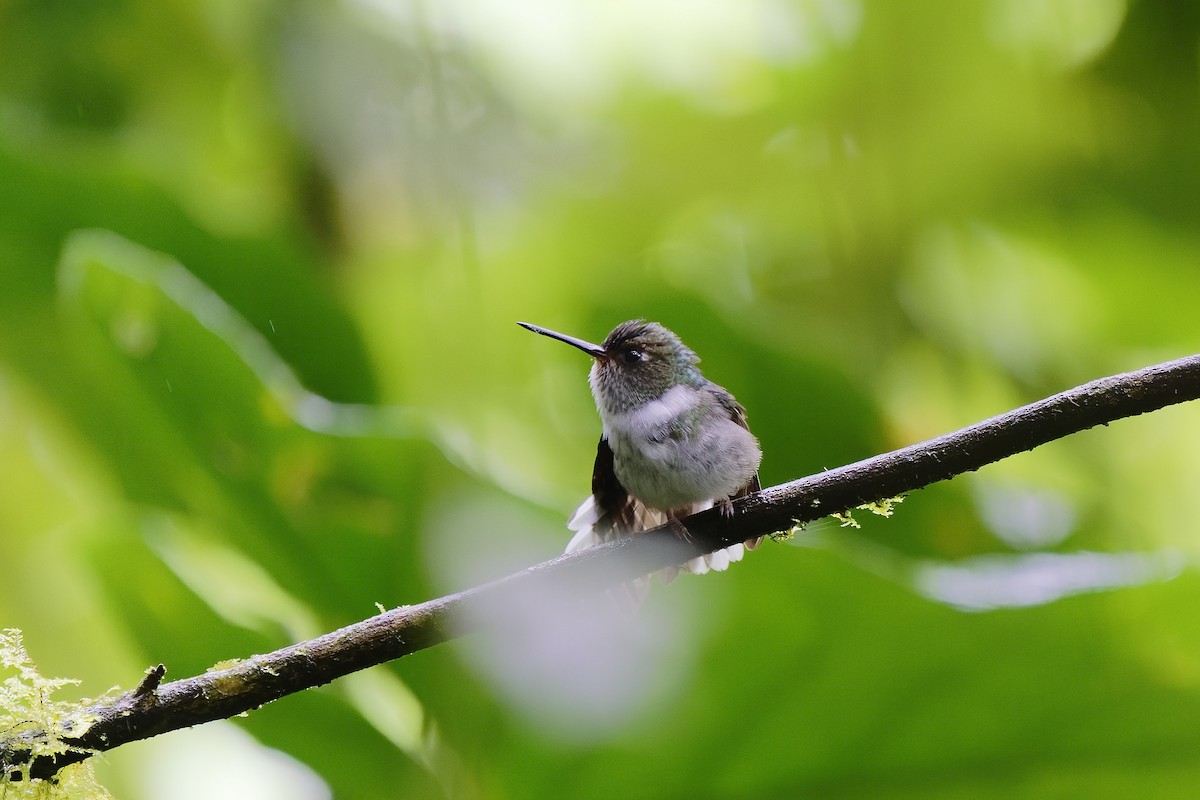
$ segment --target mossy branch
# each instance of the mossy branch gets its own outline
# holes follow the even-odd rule
[[[23,731],[0,741],[0,762],[7,774],[47,778],[66,765],[132,741],[249,711],[279,698],[415,652],[483,627],[522,624],[502,610],[519,607],[507,601],[527,592],[568,584],[581,592],[597,591],[740,541],[789,529],[801,523],[915,490],[1083,430],[1200,397],[1200,359],[1197,355],[1098,380],[929,441],[760,491],[738,502],[732,520],[712,510],[687,519],[692,542],[682,541],[666,528],[556,558],[498,581],[417,605],[398,608],[313,639],[195,676],[159,685],[162,667],[153,668],[137,689],[82,709],[53,731]],[[36,756],[30,743],[52,738],[68,746],[64,751]]]

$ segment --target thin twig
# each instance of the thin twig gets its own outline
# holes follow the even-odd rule
[[[767,489],[738,502],[732,520],[712,510],[687,519],[690,543],[663,528],[553,559],[495,582],[413,606],[399,607],[331,633],[201,675],[156,686],[161,667],[154,669],[139,688],[81,711],[96,721],[81,735],[67,735],[71,722],[64,719],[59,738],[73,748],[61,754],[30,759],[29,733],[0,742],[0,767],[10,774],[19,769],[32,777],[48,777],[66,765],[135,740],[249,711],[279,698],[409,654],[483,627],[522,623],[511,618],[512,599],[565,584],[580,592],[598,591],[734,543],[779,531],[869,502],[909,492],[1086,429],[1200,397],[1200,359],[1197,355],[1101,379],[929,441]]]
[[[134,697],[140,699],[144,702],[152,702],[154,695],[164,676],[166,671],[165,665],[160,663],[154,667],[148,668],[145,672],[145,676],[138,686],[133,692]]]

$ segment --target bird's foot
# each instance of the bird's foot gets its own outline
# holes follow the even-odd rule
[[[718,505],[722,516],[728,519],[733,517],[735,513],[732,498],[726,497],[718,501]]]
[[[673,511],[668,511],[667,516],[668,522],[671,528],[678,538],[687,542],[691,542],[692,538],[687,529]]]

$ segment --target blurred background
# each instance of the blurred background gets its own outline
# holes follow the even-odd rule
[[[565,4],[539,0],[89,0],[0,0],[0,544],[0,625],[17,627],[44,674],[82,678],[81,695],[135,685],[145,667],[164,661],[172,679],[333,629],[392,606],[423,601],[554,557],[569,539],[563,522],[587,492],[599,426],[586,383],[587,357],[516,327],[521,319],[594,340],[628,317],[659,319],[702,355],[706,374],[738,395],[765,450],[761,480],[768,486],[934,436],[1091,379],[1200,351],[1200,5],[1142,0],[724,0]],[[758,551],[726,573],[655,588],[636,626],[584,625],[556,598],[530,598],[526,631],[457,641],[275,703],[246,717],[119,748],[99,761],[100,778],[119,798],[664,797],[1008,798],[1185,796],[1200,782],[1200,539],[1190,509],[1200,477],[1200,409],[1183,405],[1072,437],[909,496],[890,520],[857,512],[860,530],[828,525]]]

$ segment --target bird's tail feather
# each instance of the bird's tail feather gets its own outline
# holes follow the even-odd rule
[[[588,548],[621,536],[655,528],[666,524],[668,520],[666,513],[636,503],[633,530],[617,532],[611,525],[604,525],[594,497],[590,495],[572,515],[567,526],[574,534],[564,551],[568,553]],[[664,568],[656,573],[663,584],[671,583],[681,572],[705,574],[711,571],[724,572],[730,564],[741,560],[748,549],[755,549],[762,539],[757,538],[688,560],[681,565]],[[649,576],[609,591],[617,605],[626,610],[631,602],[636,610],[648,592],[651,580]],[[679,515],[687,516],[713,507],[712,500],[695,504]]]

